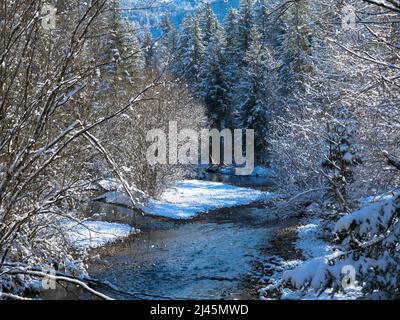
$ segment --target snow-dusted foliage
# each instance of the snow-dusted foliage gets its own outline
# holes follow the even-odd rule
[[[336,250],[333,254],[316,258],[306,262],[293,270],[283,273],[283,281],[285,285],[290,285],[298,289],[307,290],[311,288],[317,292],[321,293],[331,288],[331,294],[338,292],[345,292],[349,285],[356,285],[362,288],[363,293],[368,297],[377,298],[394,298],[398,295],[400,266],[398,262],[400,258],[399,244],[400,230],[400,197],[398,193],[388,200],[379,202],[364,208],[349,215],[342,217],[336,224],[333,231],[337,237],[339,243]],[[355,273],[349,277],[348,272],[354,268]]]
[[[159,50],[160,64],[168,67],[172,75],[184,78],[189,85],[192,92],[206,107],[207,115],[211,125],[219,129],[240,127],[254,129],[256,133],[256,161],[260,163],[267,163],[270,115],[271,110],[276,104],[275,94],[279,80],[276,71],[278,67],[273,54],[273,48],[269,48],[269,40],[265,33],[264,26],[257,22],[269,14],[254,1],[241,1],[238,10],[232,9],[227,16],[225,21],[221,23],[214,12],[212,4],[206,3],[194,14],[190,13],[183,20],[179,28],[179,32],[172,26],[168,17],[164,19],[162,26],[164,39]]]
[[[46,265],[62,267],[72,260],[70,248],[57,224],[58,217],[67,215],[78,202],[84,200],[83,192],[90,176],[81,165],[89,159],[89,150],[84,151],[83,136],[90,122],[90,107],[93,101],[91,94],[96,87],[95,66],[101,59],[91,62],[87,56],[92,48],[93,27],[100,22],[99,17],[105,6],[105,1],[95,1],[86,4],[73,1],[63,1],[57,9],[61,17],[67,13],[68,18],[58,19],[52,31],[43,27],[42,1],[23,2],[19,1],[7,1],[7,5],[0,8],[2,21],[0,65],[0,169],[0,279],[6,278],[5,286],[0,280],[0,291],[18,289],[18,272],[9,270],[8,263],[15,262],[31,267],[40,267]]]
[[[134,109],[126,110],[121,116],[110,121],[106,124],[107,131],[101,131],[97,134],[108,147],[108,151],[112,154],[117,166],[127,181],[144,192],[143,197],[158,197],[167,186],[176,180],[192,174],[191,167],[177,164],[152,164],[147,161],[146,154],[150,143],[147,136],[148,132],[155,129],[168,133],[170,122],[176,121],[179,130],[187,128],[198,130],[206,125],[207,121],[205,113],[205,108],[194,100],[191,93],[185,86],[165,77],[159,78],[160,84],[157,88],[151,89],[145,94],[144,99],[149,98],[149,100],[139,105]],[[107,164],[106,161],[98,168],[107,179],[113,172],[106,169]],[[150,83],[158,74],[152,73],[141,81]]]
[[[153,38],[150,30],[140,33],[137,26],[123,19],[119,0],[57,1],[56,8],[43,10],[44,0],[23,1],[8,0],[0,10],[0,292],[22,294],[29,277],[44,277],[36,270],[49,266],[63,273],[84,274],[82,256],[72,244],[65,229],[65,219],[82,226],[82,205],[96,193],[95,182],[113,181],[126,196],[132,206],[142,206],[146,199],[160,195],[169,183],[188,174],[188,166],[150,165],[146,160],[147,133],[151,128],[166,131],[170,121],[177,121],[178,129],[187,128],[198,130],[208,122],[219,129],[247,128],[256,130],[256,162],[270,165],[280,192],[293,200],[308,197],[341,216],[359,207],[359,199],[398,188],[400,181],[400,107],[399,1],[261,0],[242,0],[237,9],[231,9],[224,22],[211,4],[196,5],[178,26],[166,15],[161,22],[162,38]],[[343,270],[350,266],[355,269],[357,280],[366,293],[392,297],[398,294],[399,262],[398,249],[400,196],[395,197],[342,217],[333,231],[338,237],[338,250],[332,255],[312,260],[283,275],[284,282],[300,289],[312,288],[319,292],[333,287],[333,292],[342,290]]]
[[[384,23],[398,15],[392,11],[381,14],[382,8],[361,1],[356,4],[322,1],[300,1],[286,10],[287,14],[274,13],[288,31],[280,34],[284,41],[278,44],[277,50],[281,67],[280,71],[282,107],[275,110],[272,119],[272,165],[280,177],[280,187],[287,192],[295,194],[308,190],[320,190],[313,193],[314,199],[324,199],[327,194],[334,197],[337,203],[354,203],[362,195],[385,191],[395,187],[398,183],[398,176],[393,168],[386,166],[383,149],[394,155],[399,153],[398,147],[394,142],[398,133],[397,126],[398,112],[394,110],[398,103],[399,96],[396,82],[383,80],[382,71],[385,79],[394,79],[398,73],[398,50],[392,46],[398,41],[393,38],[398,32],[398,26]],[[349,28],[342,26],[350,10],[363,12]],[[373,19],[376,23],[368,27],[357,21]],[[341,150],[347,146],[348,152]]]
[[[58,1],[55,8],[43,8],[44,1],[11,1],[0,8],[0,18],[2,25],[0,52],[0,293],[21,294],[29,277],[43,277],[42,268],[52,268],[57,272],[84,275],[82,253],[71,242],[63,221],[67,220],[87,229],[88,225],[80,224],[84,205],[90,197],[95,195],[94,182],[105,177],[117,179],[134,206],[142,201],[145,194],[162,188],[163,180],[158,177],[151,179],[151,174],[139,167],[145,160],[144,145],[139,143],[148,128],[168,116],[187,115],[186,121],[197,124],[202,118],[202,110],[189,101],[190,97],[180,85],[170,84],[158,74],[144,79],[144,54],[134,27],[128,22],[121,19],[118,1],[97,0],[86,2],[72,0]],[[157,91],[151,88],[162,83],[164,87]],[[146,174],[152,183],[141,183]],[[178,107],[184,105],[188,108],[183,110]],[[154,101],[147,105],[143,101]],[[169,171],[170,179],[175,177]],[[54,16],[47,15],[56,12]]]

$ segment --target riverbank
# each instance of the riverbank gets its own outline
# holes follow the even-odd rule
[[[167,208],[167,214],[148,214],[142,215],[127,205],[121,195],[106,202],[102,201],[100,196],[90,205],[86,213],[89,220],[95,217],[104,221],[107,226],[113,226],[124,229],[126,225],[135,226],[134,232],[103,243],[103,246],[95,245],[89,251],[88,272],[92,276],[132,294],[114,297],[120,299],[125,298],[160,297],[205,299],[209,298],[224,299],[242,299],[257,298],[254,292],[248,294],[247,281],[253,271],[253,262],[259,255],[260,248],[266,244],[279,219],[266,209],[266,202],[273,199],[275,195],[269,192],[217,182],[191,180],[178,183],[175,188],[168,190],[157,204],[159,210]],[[65,290],[55,295],[63,299],[92,298],[84,292],[76,293]],[[105,294],[116,294],[105,290]],[[46,294],[46,298],[50,298],[52,294]]]
[[[254,204],[235,208],[226,208],[200,216],[190,221],[176,223],[165,228],[160,228],[143,232],[129,241],[97,250],[103,259],[91,264],[89,271],[92,276],[101,280],[110,282],[128,292],[135,293],[145,293],[147,297],[165,297],[173,299],[258,299],[258,295],[253,288],[250,281],[254,274],[255,262],[259,260],[262,252],[266,252],[277,230],[291,225],[293,221],[281,221],[278,216],[268,214],[265,207],[259,204]],[[116,295],[115,298],[123,299],[128,297]],[[145,297],[138,294],[137,298]]]

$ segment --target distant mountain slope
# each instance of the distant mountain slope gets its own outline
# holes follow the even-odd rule
[[[142,28],[148,27],[152,32],[154,36],[160,35],[159,24],[161,19],[164,14],[168,14],[175,26],[179,26],[182,20],[187,13],[193,12],[203,4],[207,2],[211,2],[214,13],[215,13],[221,22],[231,8],[238,8],[240,0],[158,0],[122,0],[121,3],[123,9],[132,8],[135,10],[124,10],[124,15],[136,23]]]

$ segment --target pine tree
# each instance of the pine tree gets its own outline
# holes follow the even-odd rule
[[[346,209],[347,205],[348,186],[353,181],[354,167],[362,162],[357,155],[357,151],[353,139],[356,132],[356,123],[348,108],[344,106],[333,107],[332,114],[332,120],[327,125],[327,150],[322,163],[323,168],[328,181],[329,190],[327,196],[331,200],[336,204],[340,205],[341,209]]]
[[[310,24],[310,18],[311,10],[309,0],[301,0],[295,2],[289,11],[286,20],[287,26],[283,41],[282,64],[281,75],[282,83],[286,85],[282,88],[284,94],[300,89],[304,89],[306,84],[306,75],[311,73],[313,69],[313,65],[311,61],[312,49],[312,30]]]
[[[118,35],[119,59],[117,69],[118,67],[118,72],[122,77],[125,80],[132,84],[136,82],[140,76],[143,65],[143,51],[142,53],[139,40],[135,34],[135,27],[130,21],[126,20],[121,21],[121,27],[120,31]]]
[[[241,123],[243,127],[255,130],[255,150],[257,150],[256,159],[259,162],[265,162],[267,157],[268,147],[268,133],[269,119],[271,111],[275,102],[275,89],[276,85],[275,68],[275,63],[272,55],[268,49],[261,43],[261,36],[256,27],[253,27],[250,32],[249,43],[249,48],[246,53],[244,60],[245,63],[241,70],[242,82],[238,85],[237,89],[240,94],[240,100],[242,103],[240,107]]]
[[[176,64],[173,69],[178,76],[184,76],[189,83],[192,84],[192,88],[194,89],[195,93],[199,93],[199,88],[201,81],[200,71],[204,56],[204,48],[199,25],[199,21],[191,15],[187,15],[182,24],[182,34],[179,40],[178,49],[178,54]]]
[[[142,49],[144,57],[144,69],[150,72],[155,71],[157,68],[157,59],[155,45],[154,40],[150,31],[146,29],[145,33],[144,38],[142,42]]]
[[[201,94],[204,98],[205,103],[209,114],[209,118],[212,122],[213,126],[219,129],[229,126],[230,111],[228,98],[227,95],[227,91],[228,91],[224,73],[225,67],[224,51],[225,43],[225,38],[223,30],[218,26],[215,33],[211,35],[206,51],[207,53],[202,69],[202,79]]]
[[[160,59],[161,59],[163,63],[169,63],[173,58],[176,53],[177,47],[177,34],[174,26],[169,16],[165,15],[162,20],[161,25],[162,34],[161,47],[161,55]]]
[[[125,91],[129,85],[131,87],[137,84],[143,68],[143,53],[138,39],[135,33],[135,27],[131,22],[123,18],[119,9],[119,1],[115,0],[109,3],[109,13],[107,17],[109,28],[109,33],[106,44],[104,46],[104,54],[106,63],[106,67],[101,72],[107,83],[108,89],[112,90],[114,95],[118,95],[118,91]]]
[[[251,44],[251,37],[250,33],[254,25],[254,19],[253,0],[241,0],[240,4],[239,15],[238,28],[238,32],[240,48],[240,54],[244,55],[248,50]]]
[[[203,12],[200,12],[198,16],[199,18],[199,25],[201,29],[202,33],[202,38],[204,47],[207,47],[211,39],[211,38],[217,31],[220,27],[217,19],[211,7],[211,3],[206,3],[205,7]]]
[[[277,15],[276,8],[279,5],[276,0],[275,1],[267,0],[260,0],[255,10],[255,17],[256,24],[261,35],[262,41],[264,45],[272,46],[277,53],[282,43],[282,39],[285,32],[285,27],[283,22],[279,15]]]
[[[237,10],[231,9],[228,14],[225,20],[224,24],[224,28],[226,36],[226,48],[225,53],[228,60],[232,62],[237,62],[240,56],[240,51],[239,53],[240,48],[239,25],[239,18]]]
[[[226,48],[224,52],[225,60],[224,77],[227,88],[227,97],[230,111],[229,118],[229,122],[231,126],[236,126],[235,119],[236,109],[239,99],[236,88],[237,84],[240,80],[240,70],[239,63],[242,59],[240,42],[239,31],[239,18],[237,10],[231,9],[224,22],[224,26],[226,41]]]

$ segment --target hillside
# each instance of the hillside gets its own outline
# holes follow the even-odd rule
[[[193,12],[203,4],[209,1],[203,0],[122,0],[120,6],[124,9],[136,8],[133,10],[124,10],[124,15],[136,23],[142,28],[148,27],[152,32],[154,36],[159,36],[160,32],[159,26],[160,20],[163,15],[168,14],[175,25],[179,25],[186,14],[190,12]],[[231,8],[235,8],[239,7],[239,0],[212,0],[212,7],[214,12],[220,21],[222,21]]]

